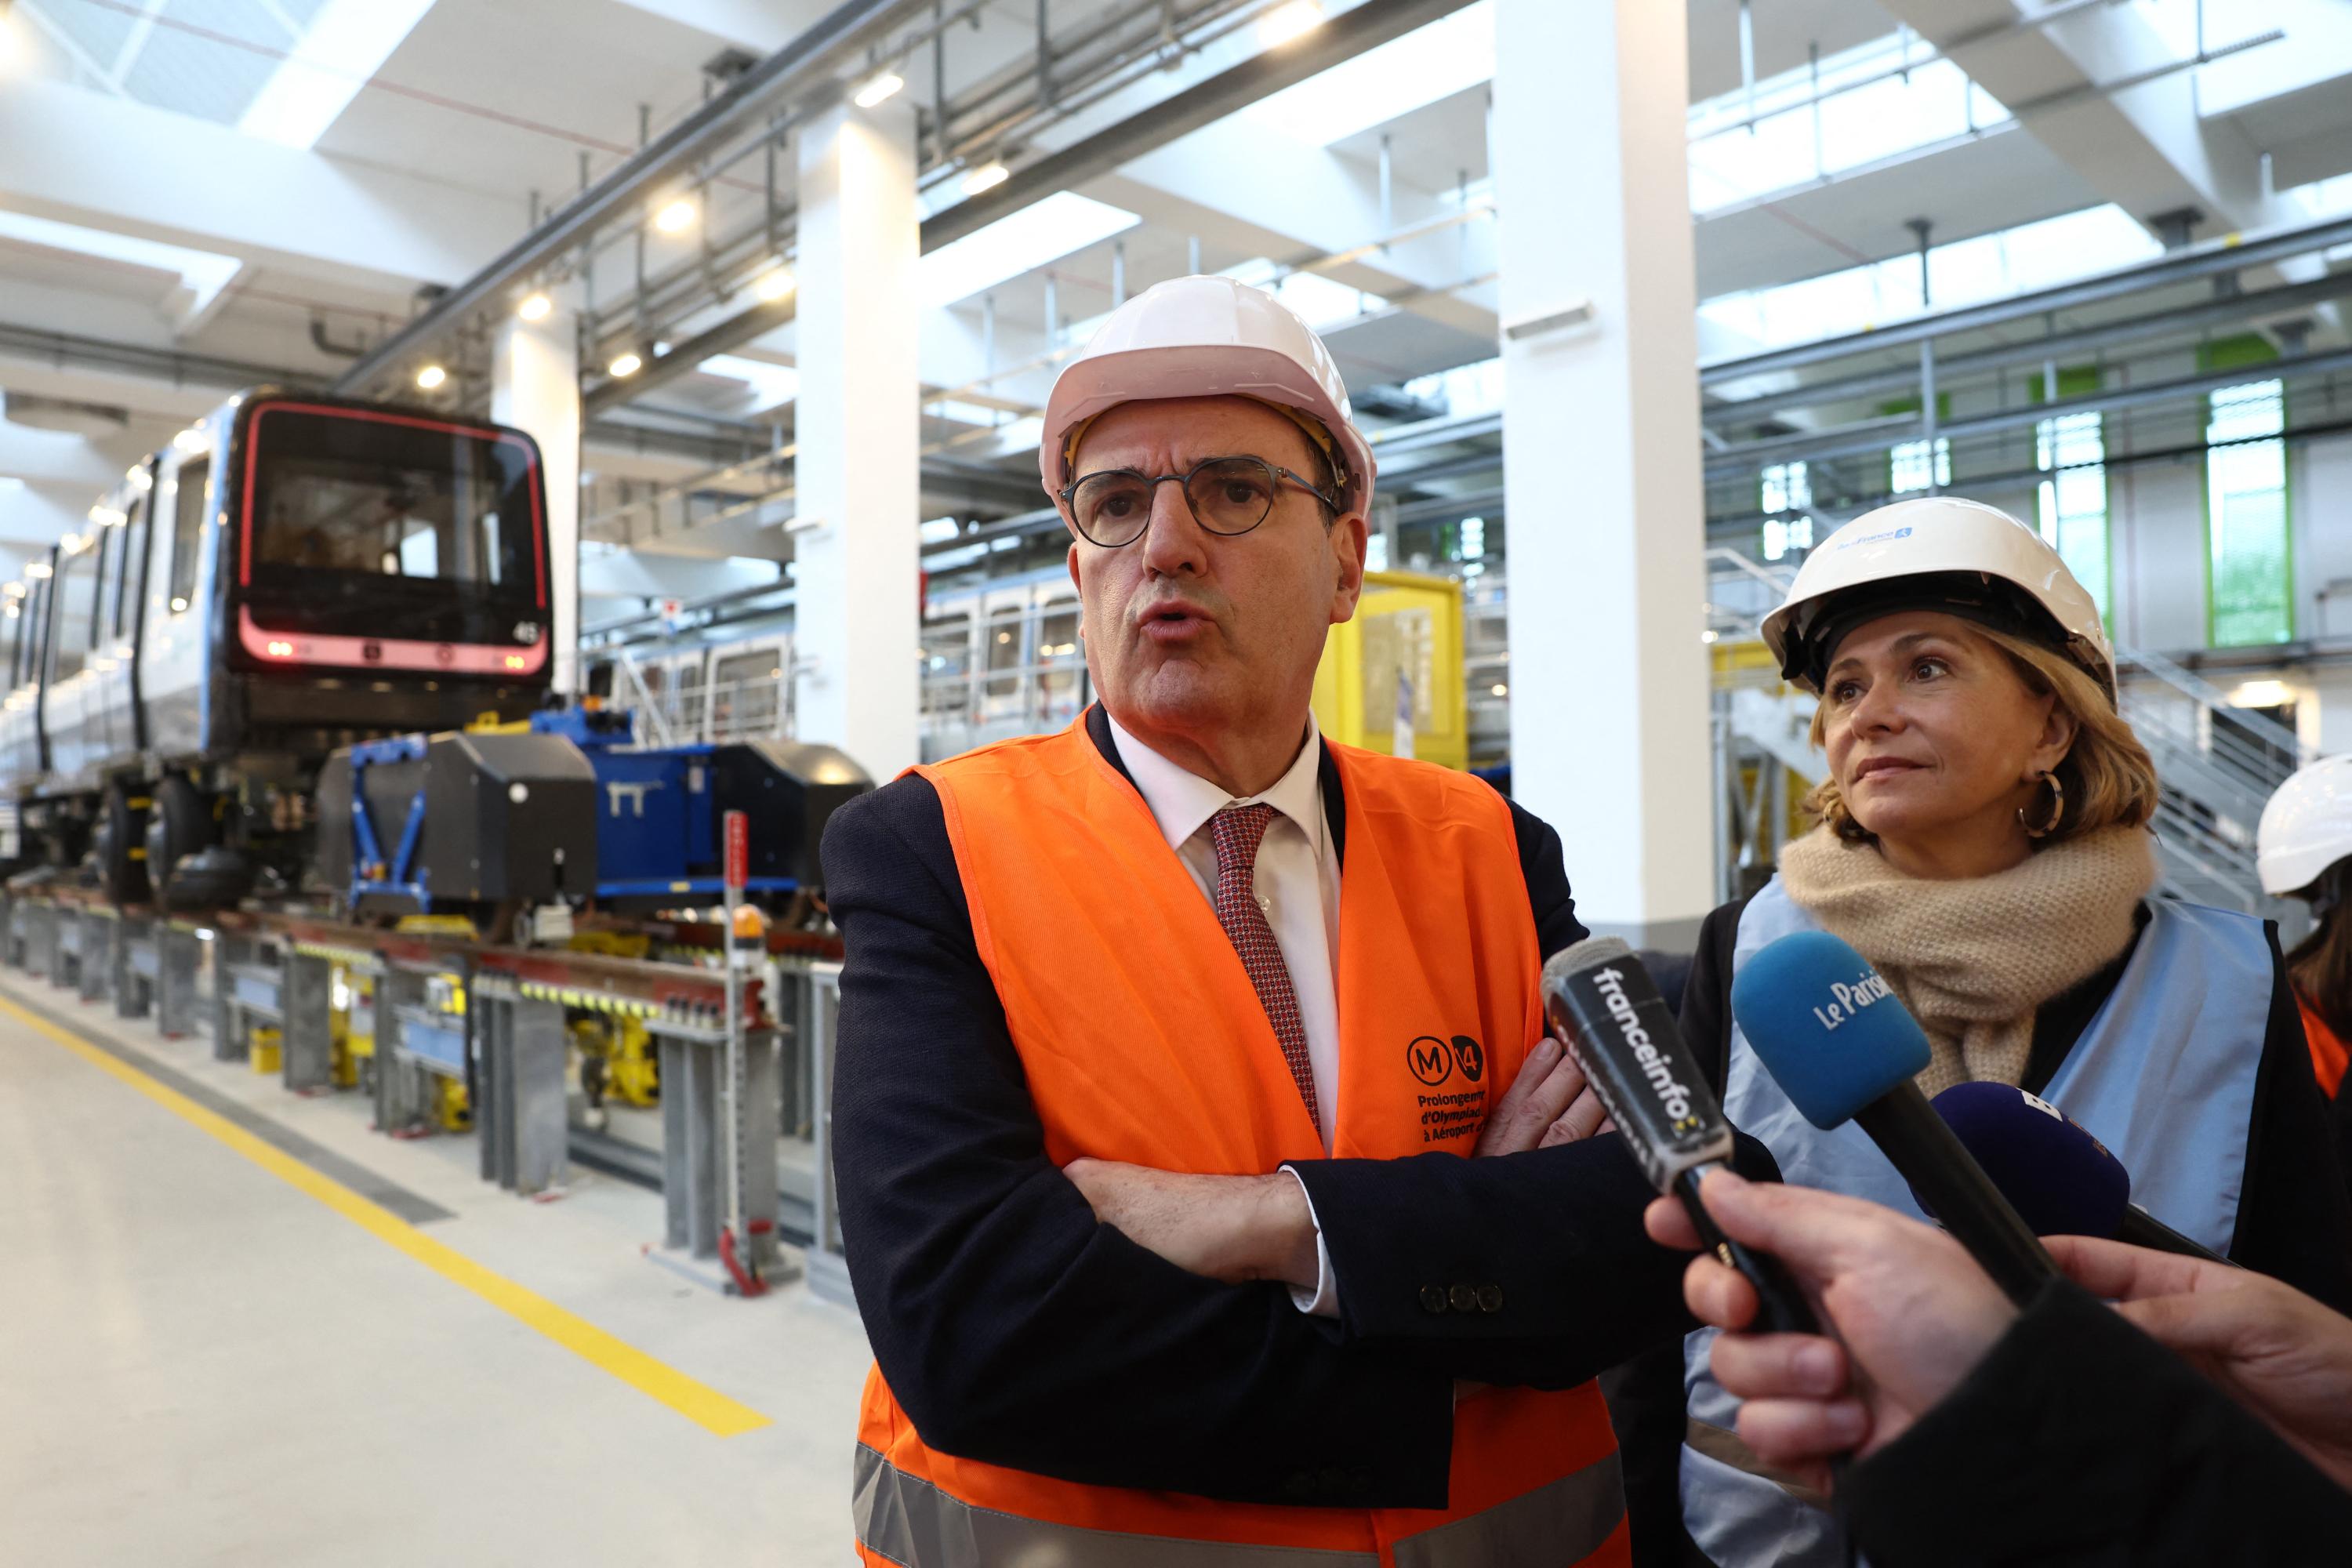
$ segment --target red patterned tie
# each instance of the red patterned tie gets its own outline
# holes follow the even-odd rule
[[[1213,903],[1217,918],[1236,950],[1270,1022],[1308,1113],[1320,1131],[1320,1116],[1303,1023],[1290,976],[1274,932],[1255,892],[1255,861],[1276,809],[1264,802],[1220,810],[1210,821],[1216,858],[1217,878]]]

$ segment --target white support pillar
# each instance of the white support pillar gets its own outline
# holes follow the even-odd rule
[[[919,234],[912,110],[900,100],[868,111],[841,103],[800,132],[795,506],[797,731],[800,740],[836,744],[880,783],[918,761],[919,379],[915,284]]]
[[[1513,795],[1559,832],[1580,918],[1596,931],[1686,951],[1713,897],[1709,674],[1702,640],[1704,506],[1699,434],[1693,228],[1686,187],[1686,22],[1684,5],[1651,0],[1499,0],[1491,154],[1499,218]]]
[[[551,637],[554,659],[554,687],[562,693],[577,692],[579,624],[579,480],[583,418],[574,319],[570,310],[558,309],[536,323],[510,316],[498,331],[494,347],[492,418],[531,435],[541,450],[550,562]]]

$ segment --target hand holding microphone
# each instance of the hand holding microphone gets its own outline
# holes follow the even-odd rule
[[[1580,942],[1548,960],[1540,978],[1547,1017],[1654,1189],[1677,1199],[1706,1245],[1747,1279],[1762,1302],[1765,1325],[1780,1331],[1808,1334],[1820,1331],[1802,1295],[1773,1259],[1717,1231],[1699,1197],[1699,1182],[1707,1171],[1729,1170],[1734,1148],[1732,1130],[1647,972],[1622,938],[1600,937]]]

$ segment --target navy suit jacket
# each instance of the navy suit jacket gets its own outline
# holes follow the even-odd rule
[[[821,849],[831,910],[846,940],[833,1108],[834,1146],[848,1267],[879,1369],[927,1445],[948,1453],[1084,1483],[1185,1492],[1239,1501],[1370,1507],[1442,1507],[1446,1498],[1454,1380],[1565,1388],[1692,1327],[1679,1299],[1683,1260],[1645,1239],[1640,1214],[1652,1194],[1616,1135],[1523,1154],[1474,1161],[1442,1152],[1393,1161],[1328,1160],[1300,1163],[1339,1286],[1339,1321],[1302,1314],[1279,1283],[1226,1285],[1179,1269],[1099,1222],[1052,1161],[992,981],[980,959],[936,790],[911,773],[835,812]],[[1546,955],[1581,938],[1556,834],[1516,805],[1512,809],[1533,918]],[[1344,856],[1347,803],[1327,750],[1320,776],[1335,850]],[[1125,774],[1099,708],[1087,727],[1102,754]],[[1014,918],[1051,922],[1043,904]]]

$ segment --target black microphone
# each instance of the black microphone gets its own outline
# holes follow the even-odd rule
[[[1827,1131],[1853,1120],[2006,1294],[2021,1305],[2060,1272],[2035,1236],[1912,1080],[1931,1058],[1928,1041],[1885,982],[1847,943],[1823,931],[1796,932],[1765,946],[1738,968],[1731,989],[1732,1012],[1744,1036],[1784,1093],[1811,1125]]]
[[[1957,1085],[1937,1095],[1931,1104],[2038,1236],[2077,1235],[2108,1238],[2208,1261],[2230,1263],[2201,1244],[2168,1226],[2129,1201],[2130,1177],[2124,1164],[2090,1132],[2054,1106],[2021,1089],[1991,1081]],[[1915,1193],[1923,1208],[1933,1208],[1926,1195]]]
[[[1708,1215],[1697,1194],[1706,1171],[1731,1168],[1734,1133],[1647,971],[1622,939],[1596,936],[1558,952],[1544,965],[1541,983],[1548,1021],[1582,1070],[1649,1182],[1659,1193],[1678,1198],[1709,1251],[1747,1278],[1759,1298],[1759,1330],[1820,1335],[1821,1328],[1795,1281],[1777,1259],[1726,1237]]]

